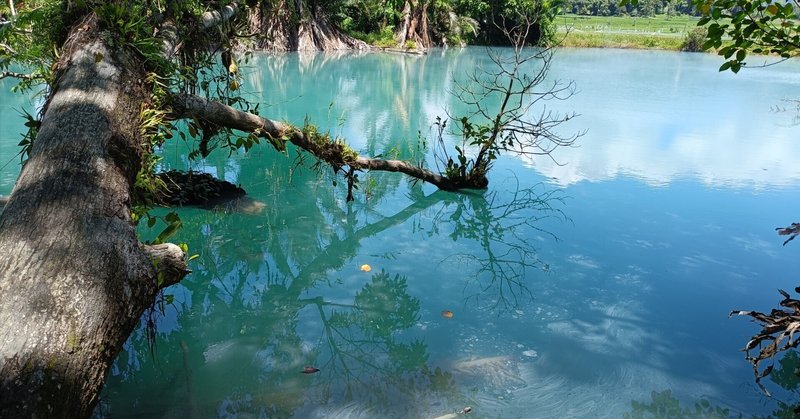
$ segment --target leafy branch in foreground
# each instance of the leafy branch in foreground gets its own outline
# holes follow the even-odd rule
[[[736,73],[747,64],[745,60],[751,54],[776,55],[785,60],[797,56],[797,51],[800,46],[800,22],[798,12],[800,5],[797,0],[787,1],[761,0],[691,0],[691,6],[703,15],[696,25],[707,29],[702,49],[715,49],[719,55],[728,60],[719,67],[720,72],[728,70]],[[622,0],[620,5],[638,5],[638,0]]]
[[[692,0],[693,6],[703,14],[697,26],[707,26],[707,36],[702,48],[707,49],[713,48],[728,61],[720,66],[720,71],[730,70],[736,73],[745,65],[748,54],[773,54],[785,59],[796,56],[800,43],[800,21],[798,21],[798,1],[785,2],[769,0]]]
[[[750,54],[761,54],[777,56],[784,60],[797,56],[800,49],[800,4],[797,0],[787,1],[759,0],[692,0],[692,5],[703,15],[696,25],[708,29],[702,49],[716,49],[718,54],[728,60],[720,66],[719,71],[729,70],[736,73],[747,64],[746,60]],[[778,290],[784,298],[779,304],[783,309],[773,309],[769,314],[756,311],[734,310],[729,315],[742,315],[751,317],[762,326],[762,330],[748,341],[744,348],[746,358],[752,365],[756,382],[766,395],[770,394],[760,381],[772,372],[775,362],[760,370],[761,362],[774,359],[779,353],[797,348],[800,343],[800,335],[794,337],[800,328],[800,300],[794,299],[785,291]],[[789,226],[776,228],[778,234],[788,238],[782,243],[785,245],[800,235],[800,223],[793,223]],[[760,351],[755,355],[750,354],[757,346]],[[622,0],[635,4],[637,0]],[[800,292],[800,286],[794,290]]]

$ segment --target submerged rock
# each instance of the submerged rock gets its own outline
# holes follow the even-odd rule
[[[158,196],[157,203],[166,206],[196,206],[206,208],[211,208],[238,200],[246,195],[246,191],[240,187],[224,180],[218,179],[207,173],[191,171],[185,172],[174,170],[160,173],[156,176],[166,185],[165,190]]]
[[[481,387],[504,391],[517,388],[523,387],[527,384],[521,376],[517,362],[509,356],[496,356],[482,358],[462,360],[454,363],[451,368],[450,372],[456,377],[463,381],[472,383]]]

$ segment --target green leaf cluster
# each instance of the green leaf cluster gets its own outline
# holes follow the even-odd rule
[[[25,9],[20,10],[16,16],[9,16],[9,20],[0,25],[0,72],[11,68],[24,69],[33,77],[21,81],[18,90],[26,90],[42,84],[52,82],[52,67],[58,56],[58,47],[66,36],[65,23],[65,13],[62,1],[47,1],[36,0],[25,2]]]
[[[749,54],[773,54],[786,59],[796,56],[800,43],[800,17],[798,13],[798,7],[795,3],[776,0],[762,0],[758,1],[742,0],[693,0],[694,5],[703,15],[697,26],[707,27],[707,37],[703,47],[707,49],[716,49],[719,55],[723,56],[727,61],[720,66],[720,71],[730,70],[735,73],[747,64],[746,60]]]

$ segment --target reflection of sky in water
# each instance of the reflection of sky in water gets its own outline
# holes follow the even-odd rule
[[[570,201],[565,208],[575,227],[553,226],[562,242],[539,245],[541,258],[550,264],[550,272],[529,275],[535,299],[503,314],[466,303],[454,304],[459,322],[454,328],[432,319],[427,340],[433,347],[445,348],[446,359],[466,359],[505,355],[512,359],[525,386],[512,386],[506,394],[489,387],[477,399],[506,417],[524,417],[527,410],[538,412],[536,417],[593,416],[618,417],[629,408],[628,400],[647,400],[652,390],[673,389],[673,393],[688,399],[704,397],[745,412],[759,412],[760,398],[752,386],[750,373],[738,350],[753,330],[748,321],[726,319],[729,309],[743,307],[768,307],[776,303],[774,288],[793,286],[793,277],[782,273],[781,264],[790,263],[793,250],[782,248],[771,227],[792,219],[791,199],[773,194],[755,199],[706,190],[700,185],[682,183],[666,188],[650,189],[629,181],[616,181],[601,188],[589,184],[568,190]],[[444,281],[455,272],[465,276],[469,269],[437,265],[438,272],[428,274],[420,255],[438,255],[436,248],[421,247],[411,238],[398,241],[419,250],[399,251],[409,257],[394,263],[409,268],[409,276],[429,278],[418,282],[415,295],[445,294],[457,297],[463,284]],[[430,316],[435,318],[438,300],[431,299]],[[439,253],[458,252],[456,243],[447,250],[438,249]],[[785,210],[769,210],[786,203]],[[698,194],[712,195],[695,201]],[[536,357],[525,356],[532,349]]]
[[[328,179],[294,167],[289,157],[258,147],[248,155],[216,156],[194,166],[243,186],[267,207],[260,213],[180,210],[185,226],[177,238],[199,254],[190,277],[170,290],[176,301],[160,318],[155,361],[150,355],[142,329],[138,329],[115,365],[100,405],[117,417],[297,416],[302,417],[435,417],[472,405],[474,417],[618,417],[631,410],[631,401],[649,402],[651,393],[669,390],[687,406],[702,398],[737,412],[764,414],[772,411],[754,387],[751,370],[739,350],[756,328],[748,320],[726,318],[730,309],[770,309],[778,300],[775,288],[792,289],[797,279],[784,268],[793,264],[797,245],[781,246],[773,228],[796,220],[798,172],[791,159],[798,154],[787,115],[768,110],[796,88],[794,63],[733,75],[717,72],[718,60],[713,56],[649,52],[570,50],[559,53],[553,75],[575,79],[581,93],[558,106],[583,114],[564,129],[590,129],[577,148],[558,151],[559,167],[546,160],[501,159],[493,173],[489,201],[450,193],[411,199],[418,191],[392,174],[376,176],[376,195],[347,207]],[[393,148],[406,157],[415,148],[407,143],[426,129],[443,106],[459,111],[448,94],[450,75],[484,60],[480,48],[423,58],[375,54],[339,59],[320,56],[256,58],[263,76],[249,81],[267,105],[262,114],[299,123],[306,114],[374,155]],[[549,179],[539,193],[563,186],[564,204],[552,202],[569,220],[553,216],[524,226],[517,223],[548,213],[531,208],[503,217],[504,205],[512,202],[516,182],[524,189]],[[492,257],[530,264],[523,271],[530,296],[485,266]],[[16,154],[15,120],[2,111],[0,155],[5,162]],[[180,149],[166,145],[164,167],[184,167]],[[406,282],[391,290],[373,279],[384,269],[391,279],[400,274]],[[0,170],[0,194],[9,190],[17,167]],[[523,258],[507,251],[515,245],[534,251]],[[323,367],[316,375],[299,374],[305,364]],[[500,241],[483,241],[493,231],[503,231]],[[369,275],[357,269],[366,262],[374,269]],[[453,319],[442,318],[441,310],[453,310]]]
[[[536,158],[535,169],[562,186],[585,180],[599,181],[628,176],[639,178],[652,185],[661,185],[683,179],[694,179],[711,186],[770,188],[793,186],[800,178],[800,171],[792,158],[800,149],[793,120],[797,115],[784,100],[794,97],[800,85],[796,76],[800,63],[790,61],[774,67],[749,69],[736,74],[718,72],[719,57],[704,54],[618,51],[565,50],[558,57],[552,74],[576,80],[579,93],[561,107],[574,110],[581,115],[576,121],[589,129],[577,148],[560,150],[556,155],[561,167],[546,158]],[[774,107],[789,108],[787,112],[774,112]]]

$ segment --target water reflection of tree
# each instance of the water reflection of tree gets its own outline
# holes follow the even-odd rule
[[[451,229],[449,235],[453,241],[469,240],[479,244],[482,253],[461,253],[451,256],[473,267],[474,272],[466,277],[473,278],[473,282],[464,285],[471,290],[467,298],[480,305],[482,298],[488,298],[490,307],[513,308],[520,303],[519,299],[534,297],[525,278],[532,271],[549,271],[549,265],[540,259],[532,239],[536,234],[558,240],[554,234],[541,227],[545,219],[567,220],[561,208],[564,198],[560,190],[549,189],[541,184],[528,188],[520,189],[517,183],[513,190],[501,193],[494,191],[483,194],[465,194],[453,196],[433,219],[431,228],[437,229],[444,225]]]
[[[383,271],[373,275],[372,280],[357,293],[352,304],[340,304],[325,301],[321,296],[307,301],[315,305],[323,324],[324,361],[320,367],[329,381],[310,393],[323,393],[325,401],[356,402],[360,409],[381,414],[385,417],[404,417],[424,415],[430,406],[419,402],[425,395],[438,394],[444,400],[461,398],[449,374],[428,368],[427,344],[417,338],[406,342],[398,341],[395,333],[411,328],[419,319],[420,302],[406,292],[406,278],[399,275],[393,276]],[[401,411],[392,412],[390,406],[409,406]]]
[[[175,297],[175,306],[167,306],[164,317],[160,320],[155,359],[151,359],[144,327],[135,332],[116,364],[104,397],[114,416],[129,410],[146,417],[178,409],[190,417],[264,412],[269,416],[286,416],[323,406],[351,406],[386,417],[429,415],[432,401],[440,403],[438,412],[447,413],[470,403],[470,396],[456,386],[451,372],[429,367],[427,344],[409,332],[419,318],[420,301],[408,293],[404,277],[385,272],[376,273],[352,295],[340,295],[343,288],[336,283],[337,272],[347,271],[367,239],[381,236],[391,228],[411,222],[419,227],[433,219],[425,228],[434,237],[446,230],[453,240],[478,243],[481,251],[471,256],[486,279],[479,292],[510,305],[525,288],[525,270],[547,266],[539,261],[533,248],[525,242],[523,228],[536,228],[539,217],[558,215],[558,196],[538,190],[519,190],[512,194],[469,195],[438,192],[425,197],[419,184],[409,186],[410,204],[392,215],[383,217],[366,205],[344,205],[340,192],[327,186],[325,178],[309,170],[293,174],[289,187],[285,186],[290,158],[262,159],[256,154],[223,167],[206,167],[238,174],[262,173],[252,194],[267,205],[262,214],[247,214],[185,210],[181,215],[187,227],[179,234],[199,256],[192,275],[170,291]],[[299,373],[306,364],[315,364],[323,371],[310,377]],[[408,404],[410,411],[386,412],[389,407]],[[394,189],[391,183],[380,184],[381,189]]]
[[[419,301],[407,294],[404,278],[380,272],[357,293],[350,304],[329,301],[321,297],[305,298],[330,271],[338,269],[357,252],[360,241],[404,220],[437,201],[433,198],[424,205],[414,204],[397,215],[357,230],[345,225],[336,235],[325,228],[318,228],[311,237],[296,237],[289,233],[292,228],[291,211],[270,211],[262,225],[270,227],[265,241],[248,240],[247,227],[230,221],[233,217],[202,213],[184,215],[185,222],[199,225],[199,237],[188,237],[189,243],[201,243],[199,263],[187,284],[194,292],[178,309],[181,317],[201,316],[202,322],[185,319],[183,328],[159,336],[157,361],[150,363],[144,332],[136,333],[117,364],[106,397],[114,400],[114,388],[139,394],[136,411],[148,416],[167,407],[148,405],[148,400],[163,400],[163,394],[171,394],[179,406],[198,402],[201,416],[209,415],[209,406],[201,406],[204,400],[222,400],[226,411],[257,411],[265,408],[271,415],[284,416],[302,407],[311,392],[320,404],[334,389],[358,386],[386,391],[369,393],[386,398],[404,372],[415,377],[416,382],[430,383],[439,372],[426,370],[427,347],[421,341],[403,342],[395,340],[396,333],[412,326],[418,317]],[[230,377],[230,371],[221,371],[211,366],[219,358],[226,365],[238,366],[236,382],[261,382],[264,386],[256,392],[231,386],[228,394],[217,394],[219,376]],[[308,350],[301,318],[310,306],[319,315],[324,343]],[[322,364],[323,388],[308,388],[309,379],[298,372],[315,359]],[[317,209],[334,208],[305,215],[323,219],[312,224],[324,227],[326,218],[345,216],[337,206],[313,205]],[[332,196],[316,195],[317,203],[330,203]],[[115,408],[125,410],[122,401],[113,401]],[[168,383],[164,386],[141,386],[145,383]],[[216,383],[203,389],[203,382]]]
[[[398,54],[310,54],[258,55],[253,58],[252,65],[260,70],[246,80],[259,94],[255,101],[270,105],[270,114],[282,118],[295,118],[292,123],[301,124],[305,115],[324,129],[344,136],[350,144],[360,147],[370,156],[382,155],[403,159],[413,159],[417,149],[419,131],[425,134],[437,116],[443,116],[445,107],[464,107],[448,92],[452,90],[454,77],[466,68],[476,68],[480,63],[473,54],[459,54],[459,50],[446,50],[439,54],[413,56]],[[340,117],[346,121],[342,127]]]
[[[651,394],[651,402],[645,402],[631,401],[632,410],[622,416],[626,419],[675,418],[699,419],[708,418],[741,418],[745,417],[742,413],[735,414],[728,409],[711,403],[706,399],[701,399],[693,402],[693,406],[689,407],[682,404],[680,400],[673,396],[671,390],[667,390],[660,392],[653,391]]]
[[[673,395],[669,389],[659,392],[653,391],[649,402],[635,400],[631,402],[631,411],[624,414],[623,418],[630,419],[659,418],[754,418],[762,416],[750,415],[733,411],[727,407],[717,405],[705,398],[696,399],[683,402]],[[771,396],[777,403],[777,408],[768,417],[784,419],[791,419],[800,417],[800,406],[796,402],[800,386],[800,357],[795,350],[785,352],[784,356],[779,362],[779,366],[769,375],[769,379],[786,391],[788,396]]]
[[[800,417],[800,389],[800,357],[796,350],[790,350],[785,352],[783,356],[778,363],[778,367],[769,375],[769,379],[784,390],[783,394],[774,395],[770,396],[778,403],[778,409],[773,412],[773,417],[780,418],[795,418]]]

